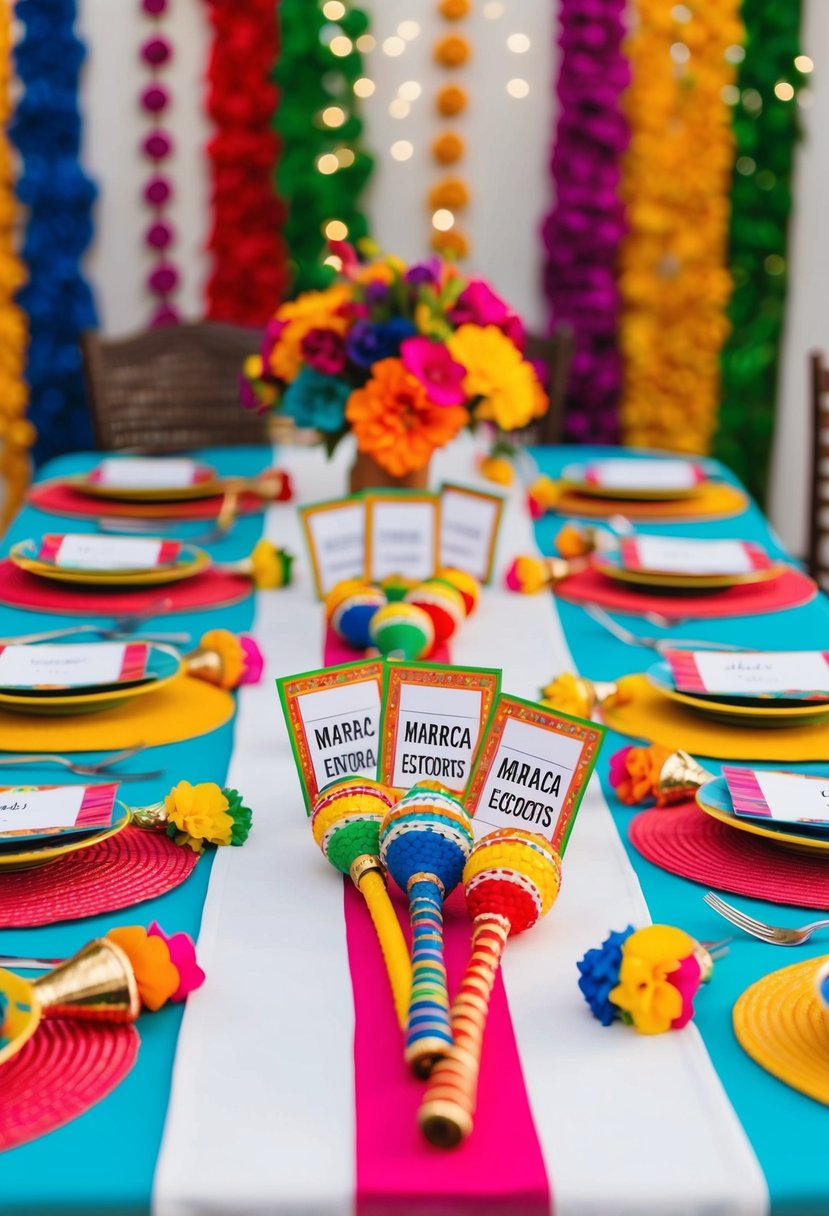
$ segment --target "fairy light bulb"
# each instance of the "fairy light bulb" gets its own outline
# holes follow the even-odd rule
[[[408,102],[399,97],[392,100],[388,107],[388,111],[391,117],[399,119],[407,117],[410,112],[410,106]]]
[[[418,99],[421,95],[422,91],[422,87],[420,83],[416,81],[406,81],[399,87],[398,92],[399,97],[405,101],[412,102]]]
[[[798,55],[794,60],[794,65],[797,70],[803,74],[810,74],[814,69],[814,64],[811,58],[806,55]]]
[[[439,231],[448,231],[454,226],[455,218],[452,212],[444,208],[435,211],[432,217],[432,224],[435,229]]]
[[[406,44],[403,39],[397,36],[390,36],[383,41],[382,45],[382,49],[385,54],[390,57],[396,57],[402,54],[406,48]]]
[[[339,0],[327,0],[322,9],[323,14],[329,21],[339,21],[346,13],[345,5]]]
[[[348,229],[345,223],[340,220],[332,219],[327,222],[324,226],[324,234],[329,240],[338,241],[342,241],[346,239],[348,235]]]
[[[322,119],[324,124],[329,127],[336,128],[340,126],[345,122],[346,116],[344,111],[339,106],[328,106],[322,113]]]
[[[390,153],[393,159],[402,162],[410,159],[413,154],[414,149],[412,143],[406,140],[400,140],[394,142],[391,146]]]
[[[780,100],[785,101],[789,101],[793,99],[795,91],[793,87],[789,82],[783,81],[779,81],[774,88],[775,96]]]
[[[374,82],[370,79],[365,77],[361,77],[356,80],[353,85],[353,91],[355,95],[363,99],[372,96],[376,87]]]
[[[335,172],[339,166],[338,157],[332,153],[325,153],[317,159],[317,168],[319,172],[325,175],[329,175]]]
[[[531,43],[529,38],[526,34],[520,33],[513,33],[507,39],[507,46],[510,51],[514,53],[523,53],[529,50]]]
[[[400,23],[397,28],[397,32],[400,37],[406,41],[410,41],[416,38],[420,32],[420,25],[415,21],[411,20],[407,20]]]
[[[357,38],[355,45],[357,49],[362,53],[370,52],[375,49],[376,42],[375,38],[370,34],[364,34]]]
[[[354,45],[349,37],[341,34],[332,39],[329,46],[330,51],[337,57],[344,57],[350,54],[354,50]]]
[[[519,99],[526,97],[530,91],[529,83],[525,79],[519,78],[514,78],[507,82],[506,90],[509,95],[514,98]]]

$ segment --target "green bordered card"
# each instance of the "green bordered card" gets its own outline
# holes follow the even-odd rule
[[[459,568],[471,574],[482,583],[488,583],[491,579],[498,535],[504,504],[502,496],[453,483],[443,483],[440,493],[441,506],[440,521],[440,566]]]
[[[365,578],[375,583],[391,575],[399,574],[411,579],[423,581],[434,576],[439,565],[440,519],[440,501],[437,495],[425,492],[401,490],[369,491],[364,495],[365,511]]]
[[[365,571],[365,504],[362,495],[312,504],[298,508],[309,554],[317,596],[323,599],[337,583],[349,579],[362,579]]]

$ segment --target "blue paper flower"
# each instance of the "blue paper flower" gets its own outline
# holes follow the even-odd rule
[[[416,333],[416,329],[412,321],[402,317],[393,317],[387,323],[373,324],[366,321],[358,321],[352,328],[346,343],[347,356],[354,365],[361,368],[369,368],[376,362],[383,359],[398,356],[402,342]]]
[[[8,998],[0,991],[0,1049],[7,1045],[9,1041],[8,1037],[3,1034],[6,1020],[8,1005]]]
[[[297,426],[303,428],[312,428],[331,434],[341,430],[345,427],[345,406],[351,391],[350,385],[342,379],[322,374],[310,368],[304,368],[286,390],[282,399],[284,413],[292,417]]]
[[[577,983],[594,1016],[605,1026],[609,1026],[614,1019],[620,1016],[620,1011],[609,999],[609,993],[617,986],[622,957],[622,945],[635,930],[630,924],[623,932],[611,931],[601,946],[589,950],[577,965],[581,975]]]

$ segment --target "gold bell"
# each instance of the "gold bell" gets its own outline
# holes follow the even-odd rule
[[[188,675],[204,680],[220,687],[224,687],[225,673],[225,665],[222,655],[216,650],[199,646],[184,656],[184,660]]]
[[[164,800],[142,807],[130,807],[130,823],[140,828],[150,830],[166,830],[168,822],[168,815],[165,801]]]
[[[684,800],[705,784],[714,778],[714,774],[705,769],[689,753],[678,749],[669,755],[662,766],[655,789],[660,805],[670,805]]]
[[[134,1022],[138,1016],[141,1006],[136,980],[128,957],[120,947],[107,939],[98,939],[89,943],[76,954],[36,980],[32,986],[44,1017],[70,1017],[76,1019],[126,1023]]]

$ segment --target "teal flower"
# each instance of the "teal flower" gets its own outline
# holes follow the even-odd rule
[[[351,391],[349,384],[340,378],[321,374],[306,366],[286,390],[283,396],[283,409],[300,428],[312,428],[328,433],[334,433],[345,429],[345,406]]]

